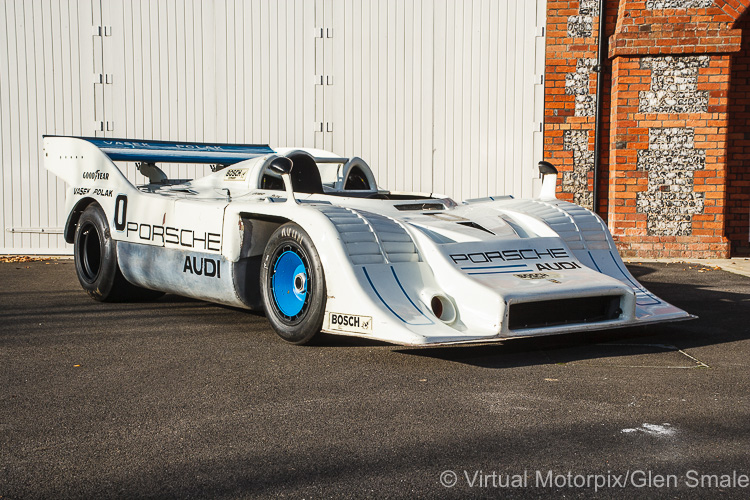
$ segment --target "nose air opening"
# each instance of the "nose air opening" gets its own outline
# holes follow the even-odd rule
[[[451,300],[444,296],[436,295],[432,297],[430,304],[433,314],[439,319],[445,323],[449,324],[455,321],[456,317],[456,310]]]

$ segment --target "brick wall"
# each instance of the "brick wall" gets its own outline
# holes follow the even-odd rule
[[[611,73],[605,77],[603,145],[599,192],[606,188],[600,207],[623,255],[645,257],[727,257],[730,249],[726,234],[742,226],[742,205],[748,199],[734,196],[732,191],[746,190],[747,177],[742,154],[750,158],[750,133],[746,150],[735,150],[733,160],[739,167],[728,170],[729,103],[732,54],[740,50],[741,28],[733,25],[746,6],[737,0],[608,0],[605,26],[608,37]],[[562,170],[558,196],[589,207],[592,182],[594,114],[590,109],[595,100],[595,73],[591,73],[597,52],[598,2],[573,1],[548,2],[548,18],[545,155]],[[728,213],[728,206],[738,205],[740,214]],[[748,122],[734,125],[736,135]],[[581,16],[586,13],[594,13],[590,22]],[[750,113],[750,93],[746,97]]]
[[[725,55],[668,55],[641,57],[617,57],[613,80],[613,98],[620,104],[612,110],[612,138],[615,146],[610,152],[613,164],[610,174],[610,197],[612,208],[609,213],[609,224],[624,254],[645,257],[726,257],[728,251],[727,240],[723,237],[726,164],[727,96],[730,57]]]

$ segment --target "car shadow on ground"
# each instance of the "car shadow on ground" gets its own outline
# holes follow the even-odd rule
[[[689,355],[684,350],[703,346],[726,343],[750,338],[750,329],[747,325],[747,312],[750,308],[750,281],[745,277],[711,269],[699,265],[678,263],[673,265],[672,271],[678,271],[679,283],[673,280],[674,276],[665,265],[629,265],[630,272],[647,288],[661,298],[697,316],[694,320],[602,331],[596,331],[528,338],[511,339],[494,344],[434,347],[397,348],[393,351],[407,355],[428,357],[489,368],[504,368],[542,364],[591,364],[615,366],[649,366],[675,368],[707,368],[707,364]],[[692,283],[686,283],[688,277]]]
[[[598,360],[614,363],[652,363],[656,356],[666,358],[657,362],[692,368],[697,362],[673,354],[686,349],[747,339],[750,335],[746,319],[750,304],[750,278],[693,264],[677,263],[673,264],[632,264],[628,266],[633,275],[657,296],[699,317],[695,320],[641,327],[530,338],[511,339],[498,343],[473,345],[407,348],[369,339],[321,334],[311,349],[384,349],[400,355],[428,357],[466,364],[496,368],[556,363],[581,363]],[[0,293],[0,302],[37,301],[44,295],[43,321],[64,324],[84,321],[87,317],[108,314],[113,322],[129,322],[137,315],[144,327],[182,321],[186,317],[200,317],[202,323],[214,329],[245,324],[257,333],[265,333],[269,342],[285,343],[274,335],[262,312],[244,310],[171,294],[166,295],[152,302],[110,304],[93,301],[68,279],[42,290],[19,286]],[[10,306],[0,311],[0,321],[15,326],[0,335],[16,334],[20,331],[35,331],[40,323],[38,315],[30,315]],[[41,266],[35,266],[41,280],[45,269]]]

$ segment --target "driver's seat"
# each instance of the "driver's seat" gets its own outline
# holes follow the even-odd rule
[[[294,192],[315,194],[324,194],[321,177],[317,164],[311,155],[305,152],[297,150],[292,152],[285,156],[292,161],[292,168],[290,172],[290,176],[292,183],[292,188]],[[280,174],[270,171],[269,167],[275,157],[275,155],[265,161],[261,173],[259,181],[259,188],[265,190],[275,190],[282,191],[286,188]]]
[[[320,173],[317,164],[311,155],[301,151],[297,151],[286,156],[292,161],[293,165],[290,175],[294,192],[317,194],[323,194],[324,192]]]

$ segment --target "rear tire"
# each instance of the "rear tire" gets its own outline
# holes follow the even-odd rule
[[[320,332],[324,317],[326,301],[326,286],[321,260],[309,236],[298,224],[288,223],[278,228],[272,235],[265,248],[261,270],[261,292],[266,315],[277,334],[286,341],[296,344],[308,344]]]
[[[139,287],[132,284],[125,279],[120,270],[117,260],[116,242],[111,238],[109,226],[103,209],[96,203],[92,203],[84,211],[78,221],[74,237],[74,256],[76,272],[82,287],[95,300],[105,302],[152,300],[165,294],[164,293]]]

